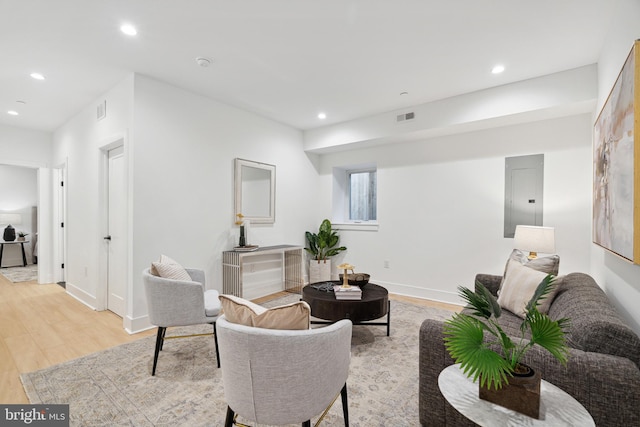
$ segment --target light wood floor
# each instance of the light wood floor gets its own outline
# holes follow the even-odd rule
[[[131,335],[122,328],[122,319],[109,311],[94,311],[67,294],[61,286],[54,284],[39,285],[35,282],[12,283],[0,274],[0,403],[7,404],[29,403],[24,391],[19,377],[20,373],[25,373],[48,367],[114,346],[155,334],[155,329]],[[459,311],[459,306],[400,296],[391,295],[389,298],[416,304]],[[287,293],[281,293],[254,300],[259,303]]]

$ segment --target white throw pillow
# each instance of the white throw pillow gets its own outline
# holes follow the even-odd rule
[[[510,260],[507,265],[502,288],[498,297],[498,302],[500,306],[523,318],[525,317],[525,309],[527,304],[533,296],[538,286],[547,275],[547,273],[538,271],[523,265],[516,260]],[[551,292],[543,299],[538,301],[538,311],[543,314],[547,313],[558,288],[559,281],[556,278],[555,284]]]
[[[183,267],[178,263],[176,261],[165,255],[161,255],[159,262],[153,262],[150,269],[150,273],[157,276],[170,279],[185,281],[192,281],[191,277]]]
[[[510,261],[517,261],[519,263],[535,270],[543,272],[557,276],[559,271],[559,255],[554,255],[529,259],[526,253],[515,248],[510,255],[505,266],[505,270],[501,282],[499,289],[502,289],[503,284],[505,279],[506,271]],[[500,293],[500,290],[497,292]]]

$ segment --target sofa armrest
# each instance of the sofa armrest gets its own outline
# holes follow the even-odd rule
[[[441,393],[438,386],[438,376],[443,369],[454,363],[444,346],[443,335],[443,321],[427,319],[422,323],[419,333],[419,421],[424,426],[476,426],[473,422],[469,421],[448,403]]]
[[[640,370],[631,360],[621,357],[600,353],[586,352],[571,348],[567,366],[562,366],[547,350],[535,345],[524,357],[524,362],[541,372],[542,378],[564,390],[576,399],[589,411],[598,427],[615,426],[640,425],[640,414],[637,410],[640,400]]]
[[[474,287],[475,291],[475,282],[479,282],[489,290],[493,295],[497,297],[497,292],[500,286],[502,280],[502,276],[487,274],[477,274],[475,278]]]
[[[192,269],[186,268],[188,269],[185,269],[191,278],[192,281],[195,282],[205,285],[205,274],[203,270],[199,269]]]

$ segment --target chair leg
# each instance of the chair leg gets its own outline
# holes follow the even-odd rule
[[[217,367],[220,368],[220,359],[218,347],[217,333],[216,330],[216,323],[214,322],[213,324],[214,338],[216,354],[217,362]]]
[[[342,404],[343,408],[343,415],[344,419],[345,427],[348,427],[349,425],[348,405],[347,400],[347,387],[346,382],[341,391]]]
[[[164,326],[162,334],[162,338],[160,346],[160,351],[164,350],[163,349],[163,346],[166,334],[166,332],[167,328],[165,327]]]
[[[163,341],[164,339],[164,334],[166,330],[166,327],[158,327],[156,343],[154,357],[152,372],[152,376],[156,376],[155,375],[159,353],[160,349],[161,351]]]
[[[225,422],[225,427],[232,427],[234,422],[233,422],[235,414],[233,410],[228,406],[227,409],[226,417]]]

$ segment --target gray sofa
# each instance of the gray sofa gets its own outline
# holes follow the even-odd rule
[[[565,276],[558,288],[558,292],[550,307],[549,316],[553,319],[568,317],[571,322],[567,340],[571,349],[568,364],[563,366],[545,350],[536,346],[525,355],[525,363],[541,371],[542,378],[561,388],[579,401],[590,413],[599,427],[640,426],[640,339],[625,323],[613,307],[605,294],[590,276],[580,273],[573,273]],[[475,426],[448,404],[438,389],[437,378],[442,369],[454,363],[445,349],[443,341],[443,322],[427,318],[421,326],[419,340],[419,416],[422,426]],[[519,336],[520,318],[505,310],[500,319],[501,326],[512,336]],[[496,295],[502,276],[478,274],[475,278]]]

